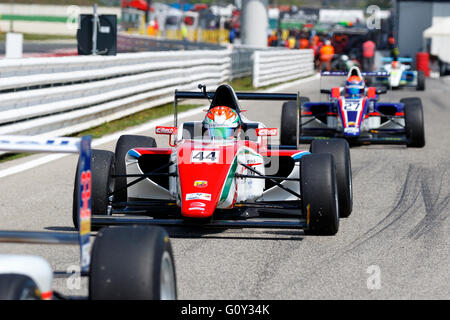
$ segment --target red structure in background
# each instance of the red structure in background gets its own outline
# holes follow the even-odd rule
[[[122,0],[121,8],[125,8],[129,7],[144,11],[148,10],[147,9],[148,5],[146,0]],[[151,6],[150,11],[153,11],[153,9]]]
[[[429,55],[427,52],[417,52],[416,57],[416,69],[419,71],[423,71],[426,77],[429,77],[430,75]]]

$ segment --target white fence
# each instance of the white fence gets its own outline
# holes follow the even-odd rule
[[[113,57],[95,56],[86,56],[51,58],[38,58],[0,61],[0,134],[28,134],[67,135],[155,106],[173,101],[174,89],[189,90],[196,90],[199,82],[213,87],[230,79],[229,71],[231,67],[230,51],[224,50],[214,51],[188,51],[137,53],[124,54]]]
[[[254,55],[253,72],[253,86],[257,88],[268,85],[287,81],[310,75],[314,73],[314,58],[313,50],[309,49],[304,49],[302,50],[290,50],[268,51],[255,51]]]
[[[14,60],[0,60],[0,134],[60,136],[72,134],[152,107],[172,102],[175,90],[196,90],[199,83],[205,84],[211,89],[232,78],[232,70],[237,68],[231,64],[235,55],[232,50],[196,50],[194,51],[173,51],[130,53],[113,56],[84,56],[49,58],[34,58]],[[289,80],[312,73],[313,56],[309,49],[295,53],[285,50],[270,50],[268,51],[256,51],[253,69],[257,77],[256,86]]]

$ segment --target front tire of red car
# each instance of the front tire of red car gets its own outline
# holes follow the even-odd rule
[[[329,153],[333,156],[336,167],[336,176],[338,188],[340,218],[345,218],[349,217],[352,211],[353,203],[352,173],[351,168],[350,150],[348,142],[344,139],[334,138],[336,139],[320,140],[314,140],[310,147],[310,153]]]
[[[304,233],[310,235],[334,235],[338,232],[339,226],[339,211],[337,183],[334,160],[331,154],[327,153],[317,153],[303,156],[300,161],[300,184],[302,200],[302,209],[307,218],[307,222],[309,222],[309,227]]]

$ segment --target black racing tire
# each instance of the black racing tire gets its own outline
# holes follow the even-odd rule
[[[0,300],[42,300],[40,292],[35,282],[29,277],[25,275],[19,274],[0,274]]]
[[[337,184],[334,160],[331,154],[311,154],[302,157],[300,161],[300,186],[302,198],[302,210],[309,219],[309,228],[305,230],[305,234],[312,235],[334,235],[338,232],[339,226],[339,216],[338,201]]]
[[[280,132],[280,144],[283,145],[297,146],[298,141],[297,140],[297,127],[299,136],[301,135],[301,112],[298,110],[296,101],[288,101],[282,104],[282,108]],[[306,97],[299,97],[300,107],[306,102],[311,101]]]
[[[408,147],[415,147],[420,148],[425,146],[425,141],[424,120],[422,103],[421,99],[416,97],[410,98],[404,98],[399,101],[404,104],[404,110],[405,124],[406,136],[408,141],[407,144]]]
[[[99,232],[92,248],[89,284],[89,298],[95,300],[162,300],[166,299],[173,300],[177,299],[176,286],[175,265],[171,245],[167,232],[162,227],[144,226],[122,226],[120,227],[102,228]]]
[[[117,175],[125,175],[126,171],[125,158],[129,150],[134,148],[141,147],[157,147],[155,139],[151,137],[146,136],[132,135],[122,135],[118,140],[116,145],[115,152],[115,166]],[[115,180],[115,190],[117,191],[114,195],[114,202],[127,202],[127,191],[125,188],[127,184],[127,177],[117,177]]]
[[[115,160],[114,153],[110,151],[93,149],[91,157],[91,177],[92,181],[91,192],[91,213],[95,215],[108,215],[109,196],[114,190],[114,178],[111,176],[115,174]],[[78,216],[79,216],[77,203],[79,191],[79,183],[77,174],[80,163],[78,163],[75,176],[75,180],[73,196],[73,212],[72,216],[74,225],[78,230],[79,223]]]
[[[425,75],[423,71],[418,71],[417,74],[417,85],[416,90],[419,91],[424,91],[425,89]]]
[[[335,162],[337,184],[338,188],[339,206],[339,214],[341,218],[345,218],[351,215],[353,204],[353,195],[352,180],[351,161],[349,143],[344,139],[334,138],[335,139],[323,140],[313,140],[310,147],[310,153],[328,153],[332,154]]]

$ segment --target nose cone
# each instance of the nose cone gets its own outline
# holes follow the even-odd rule
[[[179,153],[180,160],[178,166],[179,174],[179,182],[181,199],[181,214],[186,217],[201,218],[206,218],[212,216],[220,200],[223,189],[230,184],[234,179],[234,172],[230,173],[230,167],[234,160],[228,161],[226,155],[228,150],[232,155],[233,150],[233,146],[227,147],[217,147],[213,148],[199,147],[186,145]],[[181,157],[184,157],[182,162]]]

